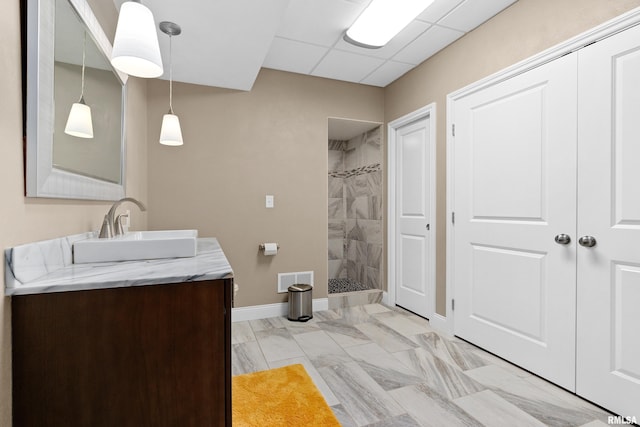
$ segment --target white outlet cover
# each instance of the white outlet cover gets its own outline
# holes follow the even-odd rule
[[[265,204],[266,208],[273,208],[274,206],[274,196],[272,195],[266,195]]]

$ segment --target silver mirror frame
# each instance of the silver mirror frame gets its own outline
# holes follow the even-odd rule
[[[121,179],[119,184],[109,182],[53,168],[52,162],[53,158],[54,82],[55,6],[55,1],[29,0],[27,11],[27,54],[26,165],[26,197],[37,197],[96,200],[119,200],[125,196],[125,172],[126,168],[125,149],[125,124],[126,88],[127,75],[115,70],[115,74],[122,84],[121,166]],[[97,47],[108,60],[111,56],[112,46],[86,0],[67,0],[80,18]]]

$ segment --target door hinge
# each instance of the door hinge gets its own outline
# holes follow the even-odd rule
[[[455,136],[455,124],[452,124],[452,136],[456,137]]]
[[[453,312],[455,309],[455,299],[452,299],[451,302],[451,308]]]
[[[455,224],[455,212],[452,212],[451,214],[451,218],[452,224]]]

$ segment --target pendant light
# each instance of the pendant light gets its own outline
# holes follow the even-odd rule
[[[416,17],[426,9],[435,0],[372,0],[371,2],[350,28],[345,33],[344,40],[359,47],[375,49],[383,46],[387,43],[409,24]]]
[[[169,56],[170,61],[169,68],[169,83],[169,111],[163,117],[159,142],[164,145],[175,146],[183,145],[183,139],[178,116],[173,113],[172,104],[172,36],[180,35],[181,31],[180,26],[172,22],[164,21],[159,24],[160,29],[166,34],[169,35],[169,45],[170,43]]]
[[[113,46],[111,58],[111,64],[118,70],[129,75],[145,78],[155,78],[161,76],[163,72],[163,67],[153,13],[138,0],[125,1],[121,6]]]
[[[86,42],[86,30],[84,33],[82,60],[81,85],[81,92],[79,101],[73,104],[70,111],[66,124],[64,132],[72,136],[83,138],[93,138],[93,132],[91,110],[84,100],[85,64]]]

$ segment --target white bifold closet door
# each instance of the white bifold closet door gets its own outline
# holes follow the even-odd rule
[[[593,236],[597,244],[592,247],[578,246],[577,341],[577,393],[621,415],[640,417],[640,27],[636,26],[611,37],[600,41],[579,51],[579,73],[578,222],[578,237]]]
[[[455,334],[468,340],[622,416],[640,415],[640,26],[635,26],[526,72],[458,97],[452,107],[456,128],[454,143],[454,238]]]
[[[576,225],[576,54],[570,54],[520,75],[475,92],[455,102],[455,169],[454,173],[455,249],[455,334],[571,390],[575,389],[575,308],[576,290],[575,245],[555,243],[555,235],[575,235]]]

